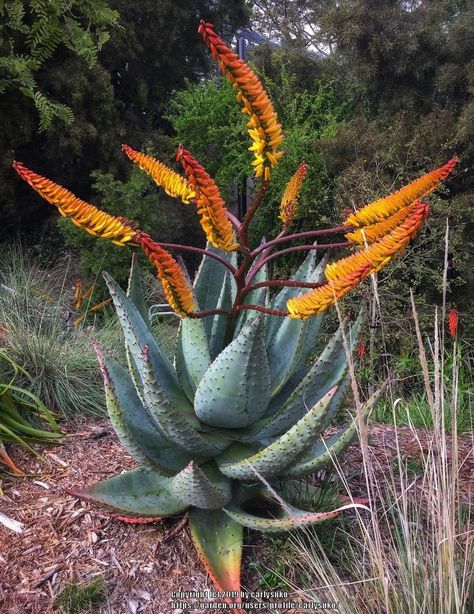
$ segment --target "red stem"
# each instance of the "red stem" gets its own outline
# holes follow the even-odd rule
[[[188,246],[179,244],[160,242],[154,242],[155,244],[163,248],[168,249],[172,249],[181,250],[208,256],[218,261],[224,266],[234,275],[237,273],[237,270],[226,260],[220,256],[208,250],[192,246]]]
[[[300,239],[304,239],[333,234],[344,233],[353,230],[353,226],[339,226],[334,228],[309,231],[276,237],[275,239],[269,241],[263,245],[259,246],[252,251],[252,255],[256,256],[262,251],[268,248],[283,242]]]
[[[207,310],[190,313],[188,317],[192,318],[193,319],[197,319],[209,316],[220,315],[225,315],[230,317],[230,313],[227,311],[220,309],[209,309],[211,310]]]
[[[309,288],[314,289],[319,287],[325,283],[317,282],[308,282],[298,281],[284,280],[278,279],[280,280],[272,280],[255,283],[256,284],[245,286],[243,291],[245,295],[250,292],[259,288],[266,287],[271,287],[275,286],[280,287],[292,287]]]
[[[250,305],[247,304],[237,305],[237,310],[255,310],[265,314],[273,315],[283,317],[289,316],[289,312],[284,310],[270,309],[262,306],[250,304]]]
[[[346,247],[356,245],[352,242],[343,242],[339,243],[314,245],[307,245],[295,246],[281,250],[272,254],[261,260],[250,270],[246,280],[247,285],[251,281],[256,274],[264,265],[273,260],[288,253],[300,251],[319,250],[329,250],[327,249]]]
[[[248,229],[251,221],[256,211],[260,205],[262,201],[268,186],[268,181],[263,180],[261,184],[253,202],[251,206],[247,212],[245,217],[243,221],[240,225],[239,231],[240,239],[240,244],[245,247],[248,247]]]

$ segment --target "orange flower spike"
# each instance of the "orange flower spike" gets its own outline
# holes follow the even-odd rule
[[[258,77],[246,63],[238,57],[216,33],[212,24],[201,21],[198,30],[211,51],[212,57],[218,61],[221,71],[232,84],[237,93],[237,100],[243,104],[242,112],[249,115],[248,132],[253,142],[249,150],[255,153],[253,164],[256,175],[269,181],[271,173],[271,168],[276,165],[283,154],[278,149],[284,139],[281,126],[278,122],[277,115],[269,98]]]
[[[235,240],[232,224],[227,216],[227,211],[219,190],[215,183],[201,165],[187,150],[180,146],[177,152],[177,159],[182,165],[188,177],[189,182],[196,194],[195,199],[200,217],[200,222],[208,240],[215,247],[228,252],[235,250],[238,246]]]
[[[365,264],[360,267],[341,279],[333,280],[309,292],[289,300],[287,306],[290,318],[299,319],[305,319],[323,313],[337,301],[341,299],[371,273],[370,264]]]
[[[443,166],[415,180],[406,186],[386,197],[373,202],[365,206],[358,211],[349,215],[344,222],[344,225],[348,225],[356,227],[375,224],[389,217],[418,199],[426,196],[439,187],[440,183],[446,179],[454,169],[458,161],[458,158],[454,158]]]
[[[280,214],[279,218],[282,222],[284,228],[290,225],[293,218],[296,212],[297,204],[300,191],[302,184],[307,173],[308,168],[307,164],[302,162],[288,183],[283,194],[280,206]]]
[[[133,162],[142,170],[152,178],[158,186],[162,187],[169,196],[181,199],[183,203],[188,204],[195,196],[193,189],[184,178],[153,157],[139,152],[124,144],[121,149],[129,158]]]
[[[333,280],[342,278],[351,272],[366,264],[370,264],[372,273],[378,271],[399,255],[414,237],[422,225],[429,212],[429,206],[418,200],[413,206],[411,213],[404,222],[394,229],[388,234],[367,248],[359,251],[347,257],[331,263],[326,266],[325,275],[328,280]]]
[[[367,244],[371,244],[386,235],[404,221],[410,214],[413,211],[414,205],[409,205],[411,206],[405,207],[388,218],[379,222],[364,227],[358,228],[353,231],[346,234],[345,237],[349,240],[363,246]]]
[[[167,301],[174,311],[182,317],[186,317],[195,310],[196,305],[186,275],[178,263],[169,252],[162,248],[154,242],[148,234],[141,232],[136,234],[138,242],[150,261],[155,267],[159,278],[162,284],[163,290]]]
[[[380,270],[398,255],[408,245],[422,225],[428,214],[428,206],[418,201],[411,214],[403,223],[386,236],[369,247],[350,256],[326,265],[325,273],[327,283],[310,292],[291,299],[287,303],[287,308],[292,318],[306,319],[311,316],[317,315],[325,311],[359,284],[363,279]]]
[[[62,216],[70,218],[75,225],[82,228],[92,235],[99,238],[108,238],[114,243],[122,246],[135,240],[136,231],[128,220],[112,216],[100,210],[96,207],[80,199],[63,187],[28,169],[20,162],[13,162],[13,167],[22,178],[41,196],[47,201],[57,207]]]

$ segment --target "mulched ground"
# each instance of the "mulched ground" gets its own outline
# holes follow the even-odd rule
[[[54,600],[67,583],[88,581],[99,575],[103,576],[107,589],[107,603],[96,612],[100,614],[165,614],[183,611],[170,606],[171,592],[207,590],[212,587],[195,553],[186,528],[179,525],[180,519],[167,520],[156,525],[131,526],[110,518],[97,509],[66,494],[65,489],[93,483],[133,467],[134,463],[123,449],[105,420],[95,420],[79,426],[76,433],[71,432],[63,446],[43,451],[50,464],[44,464],[18,450],[12,449],[11,456],[30,476],[26,479],[3,479],[4,497],[0,498],[0,511],[24,524],[23,534],[15,534],[0,525],[0,613],[5,614],[46,614],[57,611],[53,607]],[[376,424],[369,427],[370,454],[378,461],[378,471],[386,470],[396,455],[397,441],[394,427]],[[466,435],[459,438],[459,460],[463,500],[472,504],[474,497],[474,460],[472,436]],[[398,444],[405,459],[418,458],[421,448],[428,450],[430,438],[429,432],[418,431],[418,442],[409,428],[400,427],[398,431]],[[353,444],[342,459],[342,468],[349,477],[353,494],[364,496],[364,482],[360,475],[361,458],[359,446]],[[258,590],[255,578],[246,574],[243,585],[250,590]],[[255,543],[246,546],[246,555],[255,560],[259,550]],[[185,612],[198,612],[193,608]]]

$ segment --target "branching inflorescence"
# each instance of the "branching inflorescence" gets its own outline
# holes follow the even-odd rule
[[[176,155],[186,177],[150,156],[123,145],[123,152],[171,196],[194,205],[207,240],[206,248],[158,242],[125,218],[111,216],[15,161],[14,168],[25,181],[63,215],[94,236],[142,249],[155,268],[170,306],[181,318],[173,364],[152,332],[141,290],[137,260],[133,257],[128,291],[124,292],[108,274],[104,274],[124,335],[129,371],[96,348],[103,377],[109,416],[117,435],[140,467],[70,494],[114,508],[125,521],[143,523],[182,513],[188,514],[192,539],[218,590],[230,591],[238,602],[243,534],[242,526],[263,531],[289,530],[320,522],[362,503],[358,501],[329,512],[303,511],[294,506],[306,492],[313,501],[318,489],[301,479],[318,470],[347,448],[358,429],[355,419],[326,439],[322,435],[344,398],[349,381],[347,353],[354,354],[359,343],[364,310],[344,336],[340,328],[317,358],[312,360],[323,312],[372,274],[378,272],[406,249],[423,225],[430,207],[423,200],[455,169],[456,158],[392,194],[352,212],[341,226],[289,234],[308,167],[303,161],[283,192],[278,214],[282,223],[279,235],[253,248],[249,242],[249,226],[265,197],[272,169],[281,157],[282,129],[269,98],[255,73],[218,37],[210,23],[200,22],[199,31],[236,91],[247,115],[256,176],[260,182],[244,219],[240,221],[228,210],[219,189],[202,165],[181,145]],[[269,278],[269,265],[280,256],[298,251],[306,256],[290,280]],[[204,256],[193,284],[170,250],[194,252]],[[341,248],[354,250],[351,254],[328,263],[327,255],[317,263],[316,253]],[[383,386],[360,407],[359,420],[366,419],[383,390]],[[327,235],[343,235],[330,243],[312,243]],[[450,314],[450,332],[455,335],[458,315]],[[357,356],[366,353],[360,344]]]

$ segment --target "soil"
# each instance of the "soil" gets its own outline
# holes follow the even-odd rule
[[[67,494],[66,490],[76,486],[88,485],[134,467],[134,461],[127,455],[106,420],[93,420],[78,426],[68,434],[64,445],[42,451],[48,463],[42,462],[14,447],[10,449],[11,458],[28,473],[26,478],[3,478],[4,496],[0,498],[0,511],[23,524],[23,533],[17,534],[0,525],[0,613],[5,614],[46,614],[57,611],[53,601],[68,583],[89,581],[98,576],[103,576],[107,593],[104,605],[93,611],[99,614],[161,614],[203,611],[194,609],[171,608],[172,592],[212,590],[212,585],[195,553],[183,518],[169,519],[150,525],[131,525],[112,518],[102,511]],[[398,444],[404,458],[415,459],[429,446],[430,434],[420,429],[415,437],[410,429],[399,427],[396,434],[393,426],[374,424],[369,427],[369,450],[376,462],[377,471],[385,471],[396,456]],[[474,500],[474,460],[471,435],[460,436],[458,448],[462,496],[467,504]],[[359,445],[352,445],[341,460],[341,467],[350,479],[351,491],[358,496],[364,496],[364,481],[361,474],[361,454]],[[258,556],[259,542],[249,535],[243,556],[255,560]],[[259,590],[256,579],[248,571],[242,580],[247,590]]]

